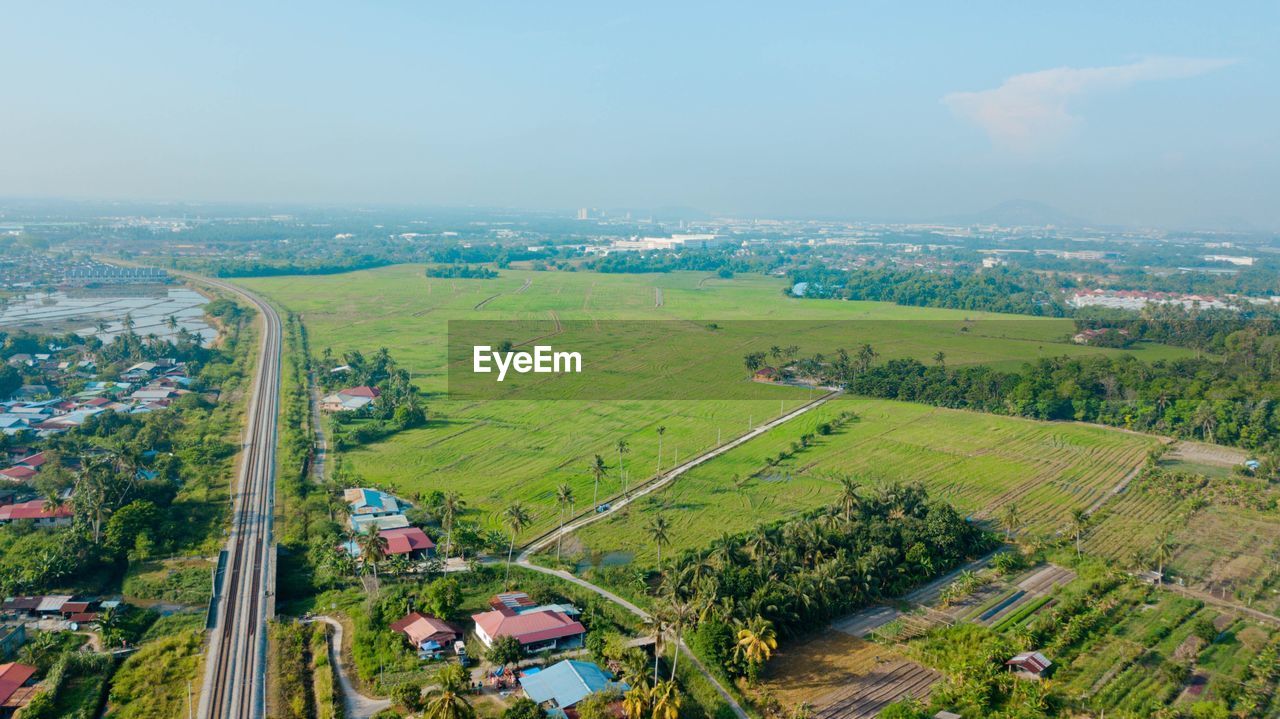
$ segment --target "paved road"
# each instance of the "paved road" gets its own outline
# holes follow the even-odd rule
[[[244,435],[227,554],[226,570],[218,596],[215,622],[206,653],[206,668],[199,705],[201,719],[257,719],[265,715],[264,696],[266,665],[265,623],[274,601],[274,538],[272,530],[280,366],[281,326],[279,315],[265,302],[239,288],[219,281],[193,278],[242,297],[257,308],[262,318],[261,345],[249,406],[248,421]]]

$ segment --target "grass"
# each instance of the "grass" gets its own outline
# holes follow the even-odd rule
[[[1040,357],[1114,352],[1069,343],[1069,320],[1023,318],[1024,322],[1007,322],[1012,316],[866,302],[808,301],[785,297],[783,280],[754,276],[721,279],[694,272],[651,275],[609,275],[505,270],[496,280],[427,279],[422,266],[406,265],[328,276],[243,279],[241,283],[282,307],[300,314],[309,332],[313,352],[387,349],[428,396],[430,424],[344,454],[343,461],[365,482],[385,486],[410,496],[435,490],[461,492],[476,519],[495,529],[501,525],[499,514],[514,499],[528,504],[534,517],[526,536],[552,527],[557,513],[551,497],[560,483],[574,487],[578,509],[589,507],[595,490],[585,467],[593,454],[601,454],[614,468],[600,490],[603,497],[620,491],[615,443],[624,438],[632,448],[625,460],[632,483],[650,476],[659,465],[657,427],[666,426],[661,462],[665,466],[704,450],[805,401],[805,392],[778,387],[778,400],[632,401],[453,401],[446,399],[447,322],[451,319],[846,320],[868,320],[866,335],[838,339],[848,349],[869,341],[885,359],[910,356],[928,361],[938,349],[946,352],[948,365],[985,363],[1009,367]],[[1181,350],[1150,345],[1134,352],[1144,359],[1180,356]],[[802,353],[834,351],[828,336],[800,346]],[[777,337],[776,344],[791,344],[793,338]],[[654,306],[659,287],[664,304]]]
[[[206,558],[192,559],[175,559],[131,564],[123,582],[123,593],[126,600],[133,604],[145,606],[155,602],[162,602],[195,605],[207,605],[211,596],[212,586],[211,575],[214,567]]]
[[[1062,530],[1073,507],[1088,507],[1142,462],[1154,439],[1091,426],[1040,422],[888,401],[840,398],[680,476],[673,485],[611,518],[579,531],[580,550],[592,557],[619,551],[634,552],[637,562],[652,563],[657,553],[642,529],[653,515],[664,514],[671,525],[667,555],[700,545],[724,532],[739,533],[759,524],[834,502],[839,490],[833,474],[855,473],[869,486],[891,481],[921,481],[934,496],[954,503],[961,510],[979,518],[994,519],[1005,504],[1016,503],[1027,530],[1043,532]],[[767,460],[818,425],[847,410],[861,417],[772,468]],[[739,492],[730,478],[735,475],[751,478]]]

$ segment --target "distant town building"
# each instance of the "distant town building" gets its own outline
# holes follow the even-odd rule
[[[1255,262],[1255,258],[1246,256],[1209,255],[1204,257],[1205,262],[1223,262],[1232,264],[1238,266],[1252,266]]]

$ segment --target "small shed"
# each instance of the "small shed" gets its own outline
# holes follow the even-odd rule
[[[1012,673],[1021,678],[1038,680],[1046,676],[1053,663],[1039,652],[1029,651],[1018,654],[1005,663]]]

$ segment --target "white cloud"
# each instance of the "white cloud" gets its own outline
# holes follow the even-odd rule
[[[1143,81],[1178,79],[1199,76],[1233,64],[1235,60],[1203,58],[1152,57],[1127,65],[1087,68],[1064,67],[1015,75],[1007,79],[997,88],[975,92],[954,92],[943,97],[942,102],[958,115],[975,123],[986,131],[994,145],[1020,152],[1030,152],[1060,139],[1072,129],[1079,119],[1069,111],[1070,100],[1089,93],[1121,89]]]

